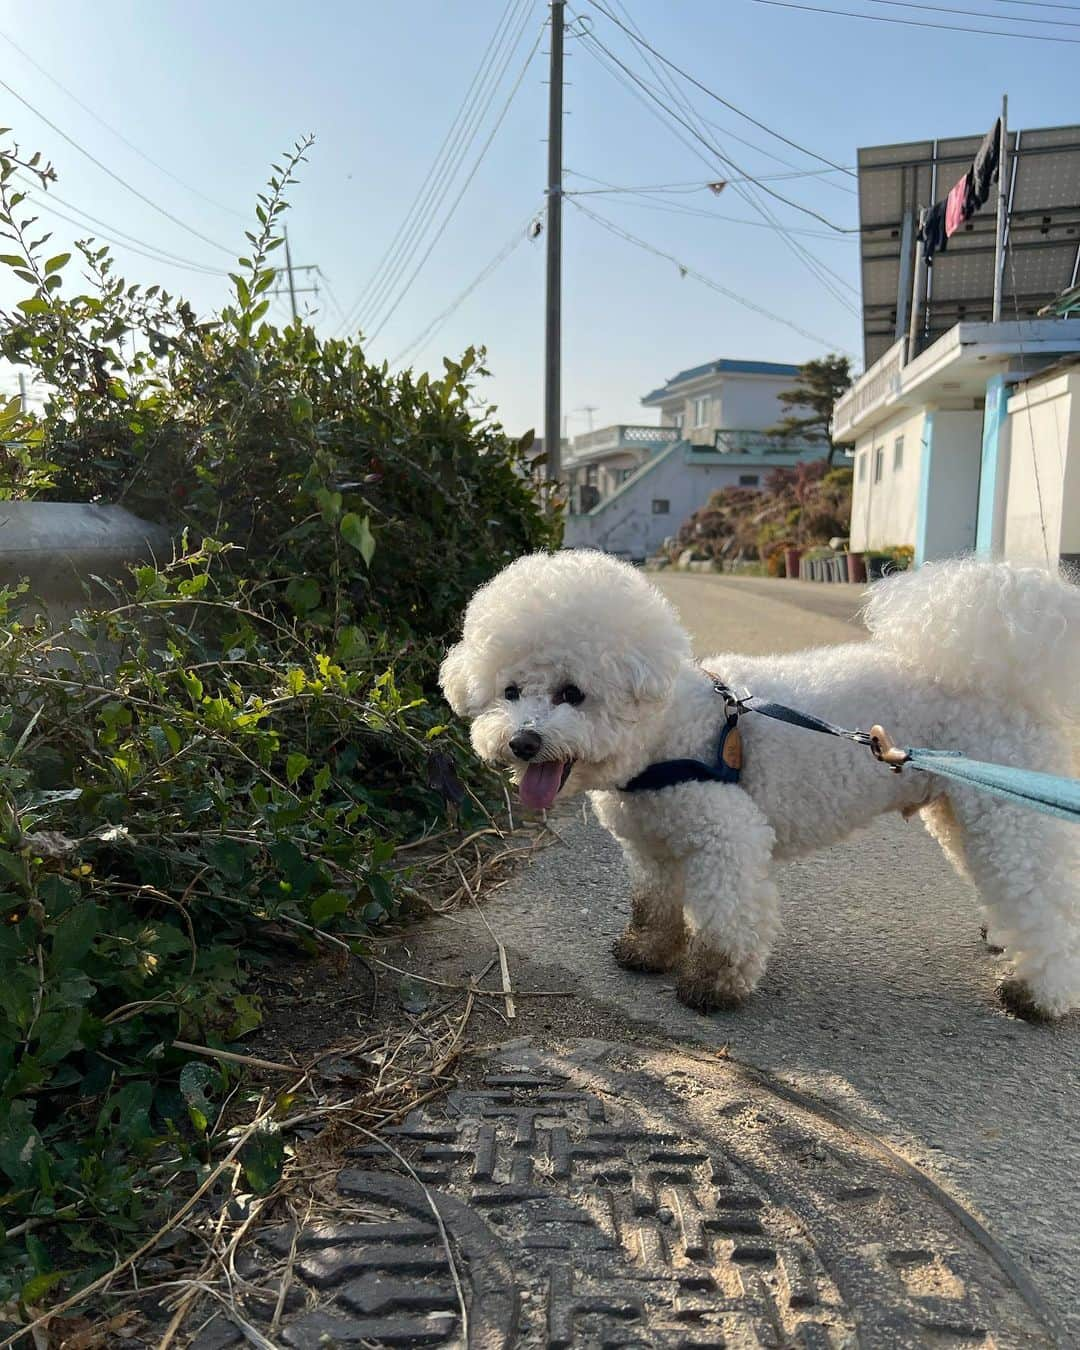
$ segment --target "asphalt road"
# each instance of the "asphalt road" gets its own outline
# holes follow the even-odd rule
[[[676,1002],[669,977],[631,974],[615,966],[608,948],[626,922],[625,880],[618,848],[577,801],[567,804],[553,821],[560,836],[484,905],[485,917],[509,951],[523,988],[534,966],[575,990],[581,1002],[560,1001],[559,1021],[581,1035],[612,1035],[613,1024],[698,1047],[728,1046],[729,1053],[852,1115],[924,1167],[974,1212],[1024,1265],[1080,1344],[1080,1015],[1052,1027],[1030,1025],[1004,1014],[994,996],[1002,965],[982,944],[973,891],[950,868],[918,822],[884,818],[864,835],[778,870],[786,924],[759,993],[739,1012],[699,1016]],[[661,572],[655,580],[680,609],[700,656],[725,649],[761,653],[866,637],[857,622],[860,588]],[[491,943],[475,912],[450,921],[455,942]]]

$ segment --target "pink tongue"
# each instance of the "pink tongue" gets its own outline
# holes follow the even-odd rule
[[[520,800],[527,808],[535,810],[547,810],[553,805],[561,786],[564,764],[558,761],[531,764],[527,767],[519,787]]]

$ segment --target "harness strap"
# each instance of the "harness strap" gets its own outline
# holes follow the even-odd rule
[[[739,782],[741,766],[741,749],[737,727],[739,714],[734,710],[729,712],[719,739],[715,765],[693,759],[677,759],[658,762],[648,766],[619,790],[629,793],[658,790],[689,782],[715,782],[735,785]]]

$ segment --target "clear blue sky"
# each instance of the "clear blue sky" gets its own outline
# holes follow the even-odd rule
[[[289,217],[294,261],[320,264],[341,307],[351,309],[392,239],[440,146],[506,6],[504,0],[318,0],[310,6],[245,0],[96,0],[1,0],[0,31],[137,147],[224,207],[247,211],[272,159],[303,132],[318,136]],[[623,0],[651,43],[738,107],[838,164],[852,165],[857,146],[979,132],[989,126],[1007,89],[1012,126],[1028,127],[1080,121],[1080,47],[1063,42],[1022,41],[862,21],[736,0]],[[638,398],[681,368],[720,356],[799,361],[834,346],[859,352],[859,322],[805,267],[776,232],[718,218],[761,219],[731,186],[718,198],[703,190],[639,200],[618,196],[587,196],[580,201],[730,289],[825,340],[826,347],[730,300],[660,259],[612,236],[568,204],[565,210],[564,406],[572,435],[593,421],[648,420]],[[544,39],[490,148],[426,263],[371,345],[373,356],[393,358],[426,329],[542,206],[546,166],[546,72]],[[730,175],[700,146],[706,164],[604,70],[583,40],[570,39],[564,160],[570,168],[619,185],[692,184]],[[492,377],[485,390],[512,431],[540,425],[542,401],[543,243],[524,241],[412,356],[427,367],[470,343],[487,344]],[[242,252],[244,222],[163,174],[103,126],[5,42],[0,42],[0,78],[121,177],[203,235]],[[0,117],[26,148],[39,148],[57,164],[59,196],[147,243],[212,268],[229,267],[229,255],[173,224],[111,179],[1,88]],[[881,5],[872,0],[806,0],[862,13],[1080,39],[1080,7],[1041,7],[984,0],[940,0],[1000,20]],[[684,85],[722,151],[754,176],[823,167]],[[768,180],[770,186],[845,227],[857,222],[853,179],[837,175]],[[222,277],[176,269],[115,248],[126,276],[179,289],[203,312],[221,302],[228,284]],[[548,13],[544,0],[534,0],[505,75],[442,210],[472,165]],[[573,0],[570,9],[591,15],[592,32],[645,80],[657,82],[631,43],[586,0]],[[851,286],[858,287],[857,249],[852,237],[797,239]],[[820,232],[820,223],[774,201],[770,203],[785,224]],[[341,319],[323,291],[317,326],[332,333]],[[55,221],[59,242],[88,231]],[[1064,20],[1061,28],[1022,22],[1036,18]],[[684,213],[686,207],[713,211],[715,219]],[[568,189],[596,186],[568,175]],[[14,297],[4,280],[0,302]]]

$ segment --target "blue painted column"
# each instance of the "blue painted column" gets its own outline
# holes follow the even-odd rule
[[[983,428],[976,541],[976,555],[983,560],[1000,555],[1003,544],[1004,510],[1004,494],[1007,483],[1007,451],[1006,436],[1009,387],[1003,374],[997,374],[987,381]]]
[[[924,417],[921,444],[920,473],[920,484],[916,531],[915,557],[914,562],[916,567],[921,566],[927,557],[927,552],[930,506],[930,493],[932,477],[933,437],[934,412],[927,412]]]

